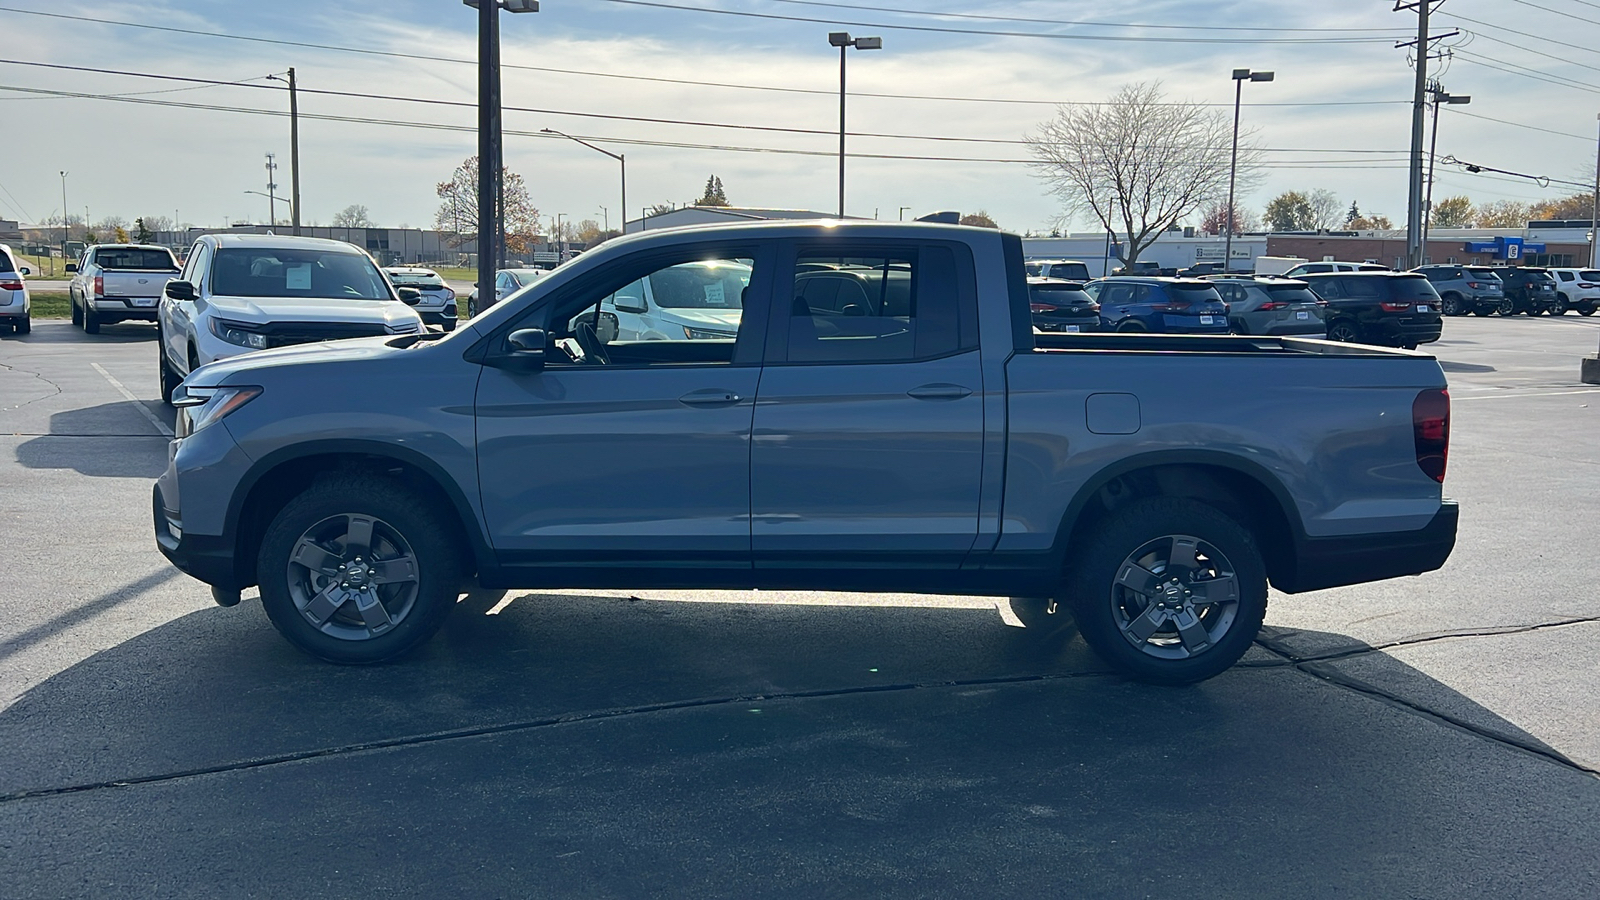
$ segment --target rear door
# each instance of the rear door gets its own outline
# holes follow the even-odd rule
[[[977,304],[973,260],[965,244],[930,241],[836,242],[793,243],[777,274],[772,323],[755,414],[751,450],[751,529],[756,568],[957,568],[977,537],[983,442],[983,382],[977,347]],[[834,301],[812,307],[807,297],[823,298],[818,280],[835,287]]]

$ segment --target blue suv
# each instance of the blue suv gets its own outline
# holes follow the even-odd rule
[[[1106,331],[1181,334],[1229,334],[1228,308],[1213,283],[1204,280],[1169,277],[1138,277],[1116,276],[1091,282],[1084,288],[1100,305],[1102,329]]]

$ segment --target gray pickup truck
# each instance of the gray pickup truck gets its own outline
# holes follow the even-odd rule
[[[178,434],[152,500],[159,549],[228,606],[254,584],[275,627],[305,652],[336,663],[369,663],[393,658],[429,638],[467,588],[749,588],[954,593],[1012,597],[1034,634],[1060,636],[1067,621],[1116,669],[1140,680],[1185,684],[1230,667],[1251,645],[1265,614],[1268,584],[1294,593],[1436,570],[1454,547],[1458,508],[1442,498],[1450,406],[1441,367],[1427,354],[1294,338],[1034,333],[1020,239],[991,230],[951,226],[832,222],[675,229],[616,239],[564,266],[451,333],[347,340],[246,354],[199,368],[177,389]],[[717,324],[660,339],[617,340],[616,297],[640,294],[642,283]]]
[[[98,333],[101,325],[131,320],[155,322],[165,283],[178,277],[179,265],[171,250],[159,245],[129,244],[102,244],[87,248],[77,264],[67,264],[66,271],[74,275],[68,286],[72,322],[90,334]]]

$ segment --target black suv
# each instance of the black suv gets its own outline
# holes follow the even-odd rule
[[[1415,349],[1419,344],[1437,341],[1443,332],[1439,296],[1425,276],[1413,273],[1367,271],[1304,275],[1300,277],[1328,304],[1325,315],[1328,340],[1387,345]]]
[[[1520,312],[1531,317],[1552,312],[1557,305],[1557,283],[1546,268],[1523,266],[1492,267],[1504,285],[1504,297],[1496,308],[1501,316],[1510,316]]]
[[[1041,331],[1079,333],[1100,331],[1100,306],[1084,290],[1083,283],[1062,279],[1029,277],[1027,281],[1033,326]]]

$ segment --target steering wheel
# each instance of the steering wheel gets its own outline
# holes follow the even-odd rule
[[[574,337],[583,352],[585,365],[610,365],[610,360],[604,345],[599,339],[592,322],[581,321],[575,324],[573,331]]]

